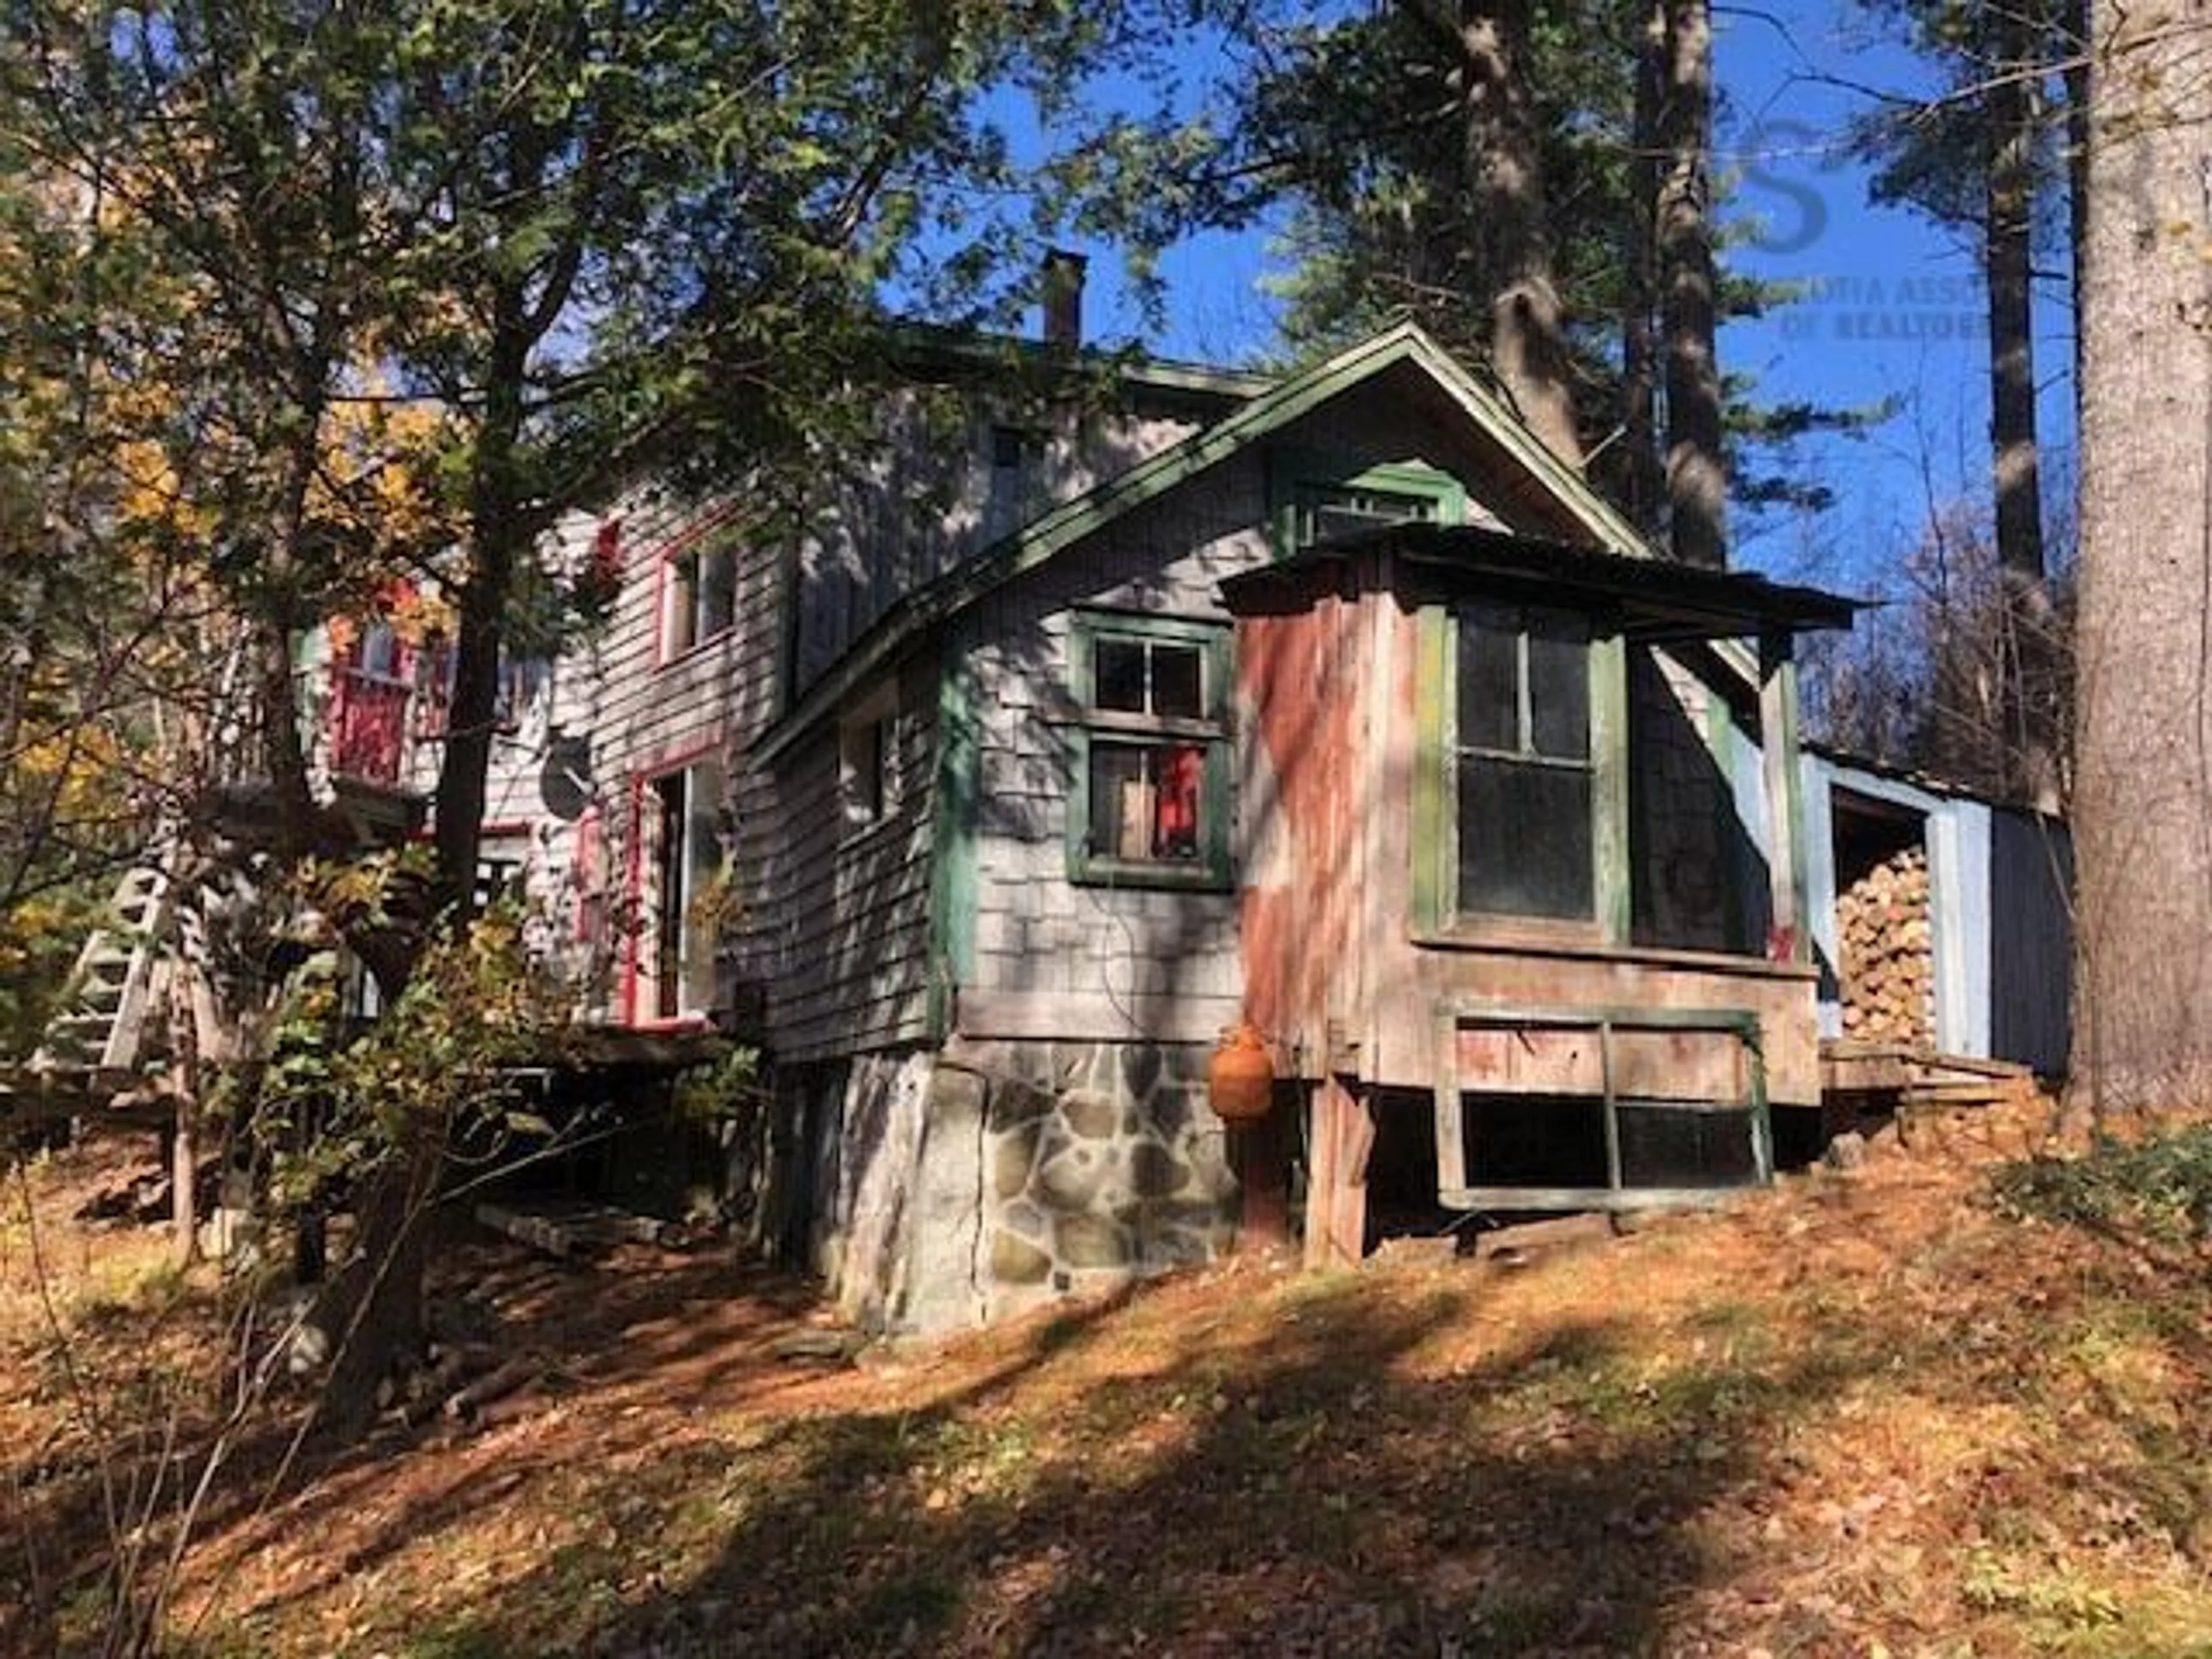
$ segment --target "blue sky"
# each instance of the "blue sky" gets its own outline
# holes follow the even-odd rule
[[[1946,502],[1986,490],[1987,356],[1975,262],[1970,247],[1907,211],[1868,204],[1865,171],[1844,151],[1839,135],[1869,101],[1821,76],[1907,92],[1926,88],[1926,70],[1890,44],[1860,7],[1781,0],[1763,16],[1719,15],[1717,75],[1729,107],[1719,143],[1722,163],[1739,174],[1730,208],[1746,240],[1735,258],[1747,271],[1803,285],[1805,300],[1725,330],[1720,346],[1726,372],[1753,374],[1764,397],[1859,408],[1896,398],[1900,413],[1866,437],[1810,441],[1801,460],[1838,493],[1839,506],[1808,520],[1736,525],[1738,562],[1875,594],[1896,589],[1889,564],[1917,538],[1932,496]],[[1145,342],[1159,355],[1207,362],[1245,362],[1271,344],[1274,312],[1262,286],[1272,265],[1264,233],[1200,237],[1170,251],[1161,266],[1170,295],[1165,325]],[[2048,304],[2039,323],[2039,365],[2053,492],[2063,492],[2071,446],[2067,319]],[[1095,260],[1091,328],[1103,337],[1128,337],[1142,321],[1117,289],[1109,254]]]

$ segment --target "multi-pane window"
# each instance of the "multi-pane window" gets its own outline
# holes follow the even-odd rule
[[[1456,796],[1457,908],[1462,913],[1571,921],[1595,920],[1594,834],[1595,795],[1591,736],[1590,638],[1587,621],[1571,615],[1529,608],[1480,605],[1459,611],[1452,777]]]
[[[718,537],[687,546],[668,557],[664,602],[663,658],[672,659],[732,629],[735,620],[737,586],[736,550],[728,540]]]
[[[1274,452],[1269,456],[1270,528],[1277,553],[1288,556],[1323,544],[1344,540],[1391,526],[1414,524],[1457,525],[1466,520],[1466,489],[1455,475],[1419,460],[1366,465],[1343,456],[1291,449]]]
[[[1362,486],[1357,483],[1302,483],[1294,489],[1291,538],[1293,549],[1302,549],[1391,525],[1441,522],[1445,502],[1437,494],[1413,490]]]
[[[1071,848],[1078,879],[1212,883],[1226,880],[1229,799],[1225,727],[1227,642],[1224,630],[1207,624],[1101,617],[1085,619],[1079,632],[1077,689],[1083,721],[1075,739],[1077,775],[1072,803]]]

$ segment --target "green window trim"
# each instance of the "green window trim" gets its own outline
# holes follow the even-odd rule
[[[1275,450],[1269,453],[1269,537],[1276,557],[1287,557],[1314,544],[1304,525],[1316,491],[1403,497],[1431,503],[1430,522],[1455,526],[1467,522],[1468,495],[1464,486],[1454,475],[1419,462],[1364,465],[1355,459],[1309,450]]]
[[[1231,631],[1225,624],[1141,614],[1091,611],[1076,612],[1070,638],[1070,690],[1073,710],[1064,728],[1067,763],[1066,852],[1068,879],[1078,884],[1227,891],[1233,884],[1231,825],[1234,810],[1230,725]],[[1196,750],[1199,754],[1195,822],[1190,854],[1175,859],[1121,856],[1098,850],[1093,789],[1094,764],[1109,748],[1126,751],[1148,769],[1152,756]],[[1154,647],[1195,647],[1200,680],[1195,713],[1180,714],[1101,708],[1098,697],[1101,647],[1141,647],[1149,676]]]
[[[1593,619],[1588,654],[1590,790],[1591,907],[1589,917],[1557,917],[1504,910],[1462,910],[1460,903],[1459,764],[1463,748],[1457,724],[1461,617],[1450,606],[1424,605],[1417,618],[1415,772],[1413,805],[1412,924],[1419,933],[1539,937],[1621,946],[1631,938],[1632,895],[1628,851],[1628,705],[1626,644],[1619,635],[1599,632]],[[1528,687],[1518,686],[1525,725]]]

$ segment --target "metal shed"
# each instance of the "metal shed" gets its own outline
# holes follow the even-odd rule
[[[1850,987],[1838,909],[1859,867],[1884,848],[1916,850],[1924,863],[1931,961],[1931,1047],[1944,1054],[2020,1063],[2047,1076],[2063,1073],[2069,1056],[2072,947],[2070,842],[2063,823],[2029,810],[1993,803],[1964,788],[1828,750],[1808,748],[1803,757],[1809,905],[1821,978],[1820,1007],[1823,1036],[1843,1037]]]

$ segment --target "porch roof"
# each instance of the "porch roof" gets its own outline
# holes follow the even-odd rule
[[[1389,580],[1451,598],[1480,595],[1564,606],[1606,617],[1632,640],[1660,642],[1735,638],[1771,630],[1794,632],[1848,628],[1865,602],[1811,587],[1778,584],[1754,574],[1712,570],[1475,526],[1407,524],[1322,544],[1273,564],[1224,578],[1219,586],[1228,608],[1239,617],[1298,609],[1325,592],[1345,592],[1364,568],[1375,580],[1389,565],[1398,572]]]

